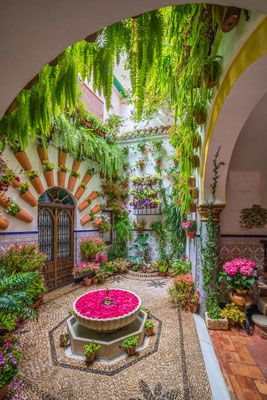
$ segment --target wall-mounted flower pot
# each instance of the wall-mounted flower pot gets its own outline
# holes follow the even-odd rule
[[[42,195],[40,194],[44,193],[45,189],[44,189],[43,185],[39,176],[36,177],[30,180],[31,183],[34,188],[39,195]]]
[[[186,232],[186,237],[190,239],[194,239],[196,234],[196,232],[194,231],[186,231],[185,234]]]
[[[26,191],[26,192],[20,195],[20,197],[30,205],[33,207],[37,206],[38,202],[37,200],[29,190]]]
[[[4,208],[7,208],[8,205],[10,200],[9,197],[7,197],[4,193],[0,193],[0,206]]]
[[[14,217],[27,223],[31,223],[33,219],[33,217],[25,211],[24,210],[20,210]]]
[[[58,186],[65,187],[65,184],[66,172],[60,171],[57,172]]]
[[[91,220],[91,216],[88,214],[84,215],[80,220],[80,222],[83,226],[84,225],[90,221]]]
[[[197,188],[191,188],[190,191],[190,195],[192,199],[198,199],[199,195],[199,189]]]
[[[101,205],[97,205],[93,207],[91,211],[94,215],[95,214],[99,212],[100,210],[101,212],[102,206]]]
[[[80,167],[81,162],[79,160],[75,160],[73,161],[72,170],[76,172],[77,172]]]
[[[4,230],[8,228],[9,224],[9,221],[2,217],[0,217],[0,230]]]
[[[58,164],[59,168],[61,166],[65,166],[67,155],[67,153],[61,150],[59,150],[58,153]]]
[[[100,227],[103,223],[103,219],[101,218],[97,218],[93,223],[94,228],[96,229]]]
[[[59,55],[49,62],[49,66],[52,67],[58,66],[57,65],[59,62],[63,53],[60,53]]]
[[[228,8],[225,14],[224,9],[224,7],[220,6],[219,11],[219,20],[218,22],[222,32],[226,33],[231,31],[238,23],[240,18],[241,9],[236,7],[228,7]]]
[[[76,183],[77,177],[70,175],[69,178],[68,185],[68,189],[69,191],[73,191],[74,187]]]
[[[90,129],[93,127],[92,123],[86,119],[83,119],[81,122],[81,124],[85,126]]]
[[[14,178],[10,183],[10,185],[14,188],[18,188],[20,184],[20,181],[18,181]]]
[[[89,206],[89,202],[86,200],[83,201],[83,203],[82,201],[78,207],[78,209],[80,212],[87,208]]]
[[[194,188],[196,185],[196,179],[194,177],[190,177],[188,180],[188,185],[192,188]]]
[[[199,168],[200,164],[200,160],[198,155],[193,155],[191,158],[192,167],[196,169],[197,168]]]
[[[220,70],[220,63],[217,61],[213,61],[213,62],[205,67],[204,72],[204,77],[205,83],[207,88],[210,89],[216,86],[219,80]]]
[[[76,200],[79,200],[84,193],[85,191],[86,190],[82,187],[78,187],[74,196]]]
[[[22,151],[14,153],[14,155],[22,167],[25,171],[30,170],[32,169],[32,165],[28,158],[27,153],[26,155],[25,151]]]
[[[88,184],[92,177],[92,175],[91,175],[87,173],[86,173],[83,178],[82,181],[83,184],[86,185]]]
[[[39,156],[39,158],[42,164],[44,161],[48,161],[48,156],[47,149],[45,147],[39,146],[41,147],[37,147],[37,151]]]
[[[91,200],[95,200],[98,196],[98,193],[94,191],[95,192],[93,192],[87,197],[90,198]]]
[[[19,101],[17,99],[16,97],[8,107],[6,111],[6,114],[13,112],[18,106],[19,105]]]
[[[51,171],[44,171],[44,176],[46,180],[48,188],[49,187],[53,187],[54,185],[54,174],[53,170]]]

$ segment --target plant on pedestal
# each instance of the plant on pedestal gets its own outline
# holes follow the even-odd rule
[[[132,337],[124,339],[122,342],[122,346],[125,350],[129,356],[133,356],[136,355],[136,348],[138,344],[138,336],[132,336]]]
[[[155,334],[154,331],[154,324],[152,320],[148,319],[145,324],[145,329],[147,337],[148,336],[153,336]]]

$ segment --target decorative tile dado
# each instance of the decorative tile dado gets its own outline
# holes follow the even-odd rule
[[[264,252],[263,245],[259,242],[263,237],[253,236],[221,236],[221,260],[224,261],[234,258],[247,258],[251,259],[256,262],[258,268],[262,268],[264,260]]]

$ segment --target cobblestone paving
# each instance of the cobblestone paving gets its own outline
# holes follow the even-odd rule
[[[31,400],[88,400],[190,400],[199,399],[208,400],[212,398],[192,314],[173,309],[168,302],[168,290],[171,280],[164,278],[153,278],[153,281],[143,278],[136,278],[125,274],[122,279],[111,278],[106,285],[89,288],[72,285],[48,294],[45,299],[45,303],[41,308],[38,322],[29,322],[21,337],[24,355],[22,363],[22,369],[20,378],[24,381],[24,395]],[[119,365],[110,367],[111,375],[100,374],[107,371],[106,367],[95,362],[92,367],[96,372],[87,371],[85,363],[77,360],[68,359],[58,345],[57,337],[58,333],[64,326],[68,312],[76,298],[87,291],[107,287],[112,288],[119,288],[132,290],[141,297],[143,305],[151,308],[152,313],[155,317],[156,335],[151,341],[148,348],[135,357],[121,361]],[[121,369],[113,374],[114,368]]]

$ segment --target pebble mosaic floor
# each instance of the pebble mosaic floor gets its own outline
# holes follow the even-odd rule
[[[103,286],[82,287],[77,285],[71,285],[49,293],[45,299],[45,303],[40,309],[38,322],[29,322],[21,333],[21,341],[24,355],[21,367],[20,379],[22,380],[21,399],[34,400],[83,400],[87,399],[104,400],[211,400],[211,394],[192,313],[182,312],[175,308],[171,308],[168,302],[168,288],[171,280],[164,278],[138,278],[127,275],[113,277]],[[68,358],[58,344],[58,335],[64,327],[66,318],[75,298],[88,291],[107,287],[112,288],[119,288],[132,290],[141,297],[143,305],[151,308],[156,328],[156,334],[151,340],[147,349],[143,350],[139,355],[119,361],[116,365],[103,365],[96,362],[88,368],[83,361]]]

